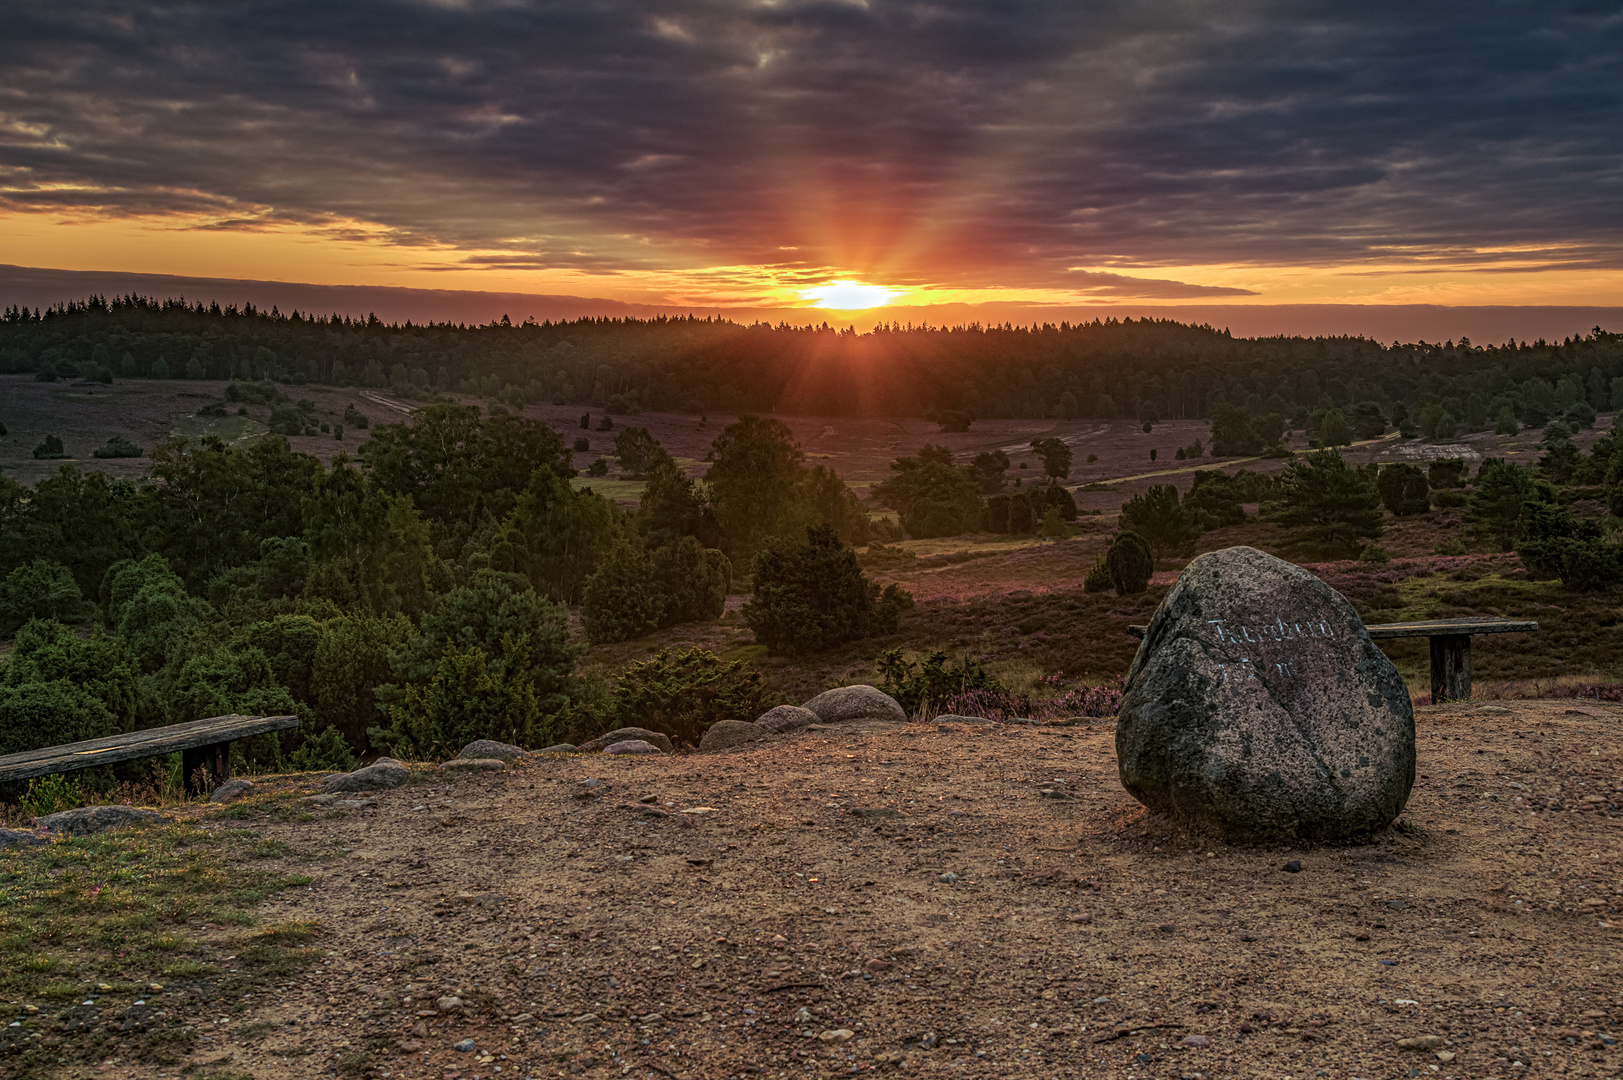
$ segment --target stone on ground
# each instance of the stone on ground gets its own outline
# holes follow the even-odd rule
[[[1366,836],[1390,824],[1406,805],[1415,775],[1415,730],[1412,706],[1404,683],[1345,598],[1306,570],[1248,547],[1234,547],[1200,556],[1189,564],[1153,616],[1128,675],[1115,741],[1123,787],[1143,804],[1239,843],[1291,841],[1338,842]]]
[[[34,826],[68,836],[85,836],[115,828],[160,822],[167,819],[154,810],[124,806],[92,806],[63,811],[35,818]]]
[[[755,721],[756,725],[773,733],[783,733],[801,729],[818,722],[818,714],[806,708],[792,705],[780,705],[768,711]]]
[[[322,790],[329,793],[338,792],[380,790],[403,786],[410,779],[410,770],[402,764],[392,759],[381,759],[371,765],[352,772],[329,776],[322,782]]]
[[[627,739],[610,744],[600,752],[609,755],[649,755],[662,753],[661,749],[650,742],[640,739]]]
[[[580,752],[578,747],[573,744],[561,743],[538,750],[536,753],[541,754],[568,754]]]
[[[255,785],[250,781],[243,778],[229,778],[211,792],[210,802],[223,803],[230,802],[248,795],[254,791]]]
[[[479,739],[466,745],[457,756],[460,759],[496,759],[506,761],[527,756],[527,752],[518,746],[488,739]]]
[[[755,723],[729,720],[721,720],[713,724],[705,733],[698,748],[702,751],[717,751],[759,740],[768,736],[769,732]]]
[[[673,748],[671,739],[665,734],[638,727],[625,727],[608,732],[580,745],[579,752],[596,753],[615,743],[630,740],[638,740],[649,743],[666,752],[671,752]]]
[[[33,832],[0,827],[0,850],[13,847],[39,846],[48,843],[47,839]]]
[[[824,723],[833,723],[864,720],[882,720],[905,721],[907,716],[901,706],[890,696],[869,685],[855,685],[829,690],[804,703],[804,708],[812,712]]]
[[[506,769],[506,762],[497,758],[468,758],[460,757],[443,763],[438,767],[443,771],[458,772],[499,771]]]

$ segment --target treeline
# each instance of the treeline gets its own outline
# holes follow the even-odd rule
[[[620,641],[672,624],[721,616],[736,570],[755,567],[755,598],[743,615],[770,650],[798,652],[892,631],[911,598],[868,582],[847,544],[867,539],[870,519],[839,477],[823,467],[808,468],[789,430],[778,421],[745,416],[718,435],[705,482],[688,477],[643,428],[622,428],[617,438],[620,467],[648,481],[639,509],[631,514],[573,480],[569,449],[550,426],[509,413],[485,416],[475,407],[435,404],[403,423],[373,427],[362,461],[338,455],[328,467],[274,435],[242,449],[211,438],[163,443],[139,484],[67,465],[30,488],[0,476],[0,636],[15,636],[15,648],[0,670],[0,754],[230,713],[300,715],[300,731],[235,744],[243,765],[343,768],[372,750],[419,758],[454,752],[475,737],[539,746],[638,721],[661,702],[676,736],[761,705],[760,678],[707,654],[661,655],[611,685],[576,672],[582,641],[570,622],[577,606],[587,643]],[[68,628],[89,623],[88,638]]]
[[[1362,337],[1237,339],[1212,327],[1149,319],[1034,326],[880,327],[864,335],[827,326],[749,325],[695,318],[606,319],[476,326],[402,324],[130,296],[63,303],[45,311],[12,307],[0,319],[0,371],[54,378],[210,378],[373,386],[421,401],[456,391],[514,405],[553,401],[630,414],[640,409],[857,416],[933,416],[954,427],[978,417],[1124,417],[1140,423],[1232,413],[1217,435],[1223,446],[1265,446],[1280,427],[1316,431],[1329,412],[1352,433],[1394,426],[1430,435],[1516,423],[1529,427],[1623,406],[1623,336],[1601,330],[1555,342],[1382,344]],[[1243,430],[1234,417],[1261,425],[1257,432]]]

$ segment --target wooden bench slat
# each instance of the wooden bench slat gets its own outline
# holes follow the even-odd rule
[[[233,741],[264,733],[297,728],[298,717],[289,715],[267,717],[232,715],[207,719],[8,755],[0,757],[0,781],[13,781],[94,767],[98,765],[155,756]]]
[[[1369,625],[1366,629],[1372,639],[1471,635],[1490,633],[1535,632],[1539,629],[1538,621],[1531,620],[1463,618]],[[1142,639],[1147,631],[1146,625],[1131,625],[1126,629],[1130,636]]]

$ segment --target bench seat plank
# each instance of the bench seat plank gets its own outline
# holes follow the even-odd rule
[[[1372,639],[1471,635],[1492,633],[1535,632],[1540,628],[1538,622],[1533,620],[1460,618],[1371,625],[1365,628]]]
[[[265,733],[296,728],[300,722],[296,716],[251,716],[229,715],[30,751],[0,757],[0,781],[15,781],[225,743]]]

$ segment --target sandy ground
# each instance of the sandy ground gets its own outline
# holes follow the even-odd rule
[[[721,754],[652,758],[564,757],[526,761],[505,772],[448,778],[436,772],[361,809],[322,811],[306,822],[236,821],[292,845],[279,870],[316,876],[262,910],[265,920],[320,920],[325,963],[259,992],[234,1019],[199,1014],[201,1041],[188,1068],[226,1066],[261,1080],[328,1075],[347,1054],[352,1074],[401,1078],[834,1076],[879,1070],[971,1077],[1453,1077],[1617,1075],[1623,1062],[1623,763],[1617,707],[1557,702],[1425,707],[1419,713],[1420,779],[1400,824],[1364,846],[1297,851],[1225,848],[1146,814],[1116,783],[1112,723],[1043,729],[925,723],[812,731]],[[120,1065],[129,1077],[167,1072]]]

